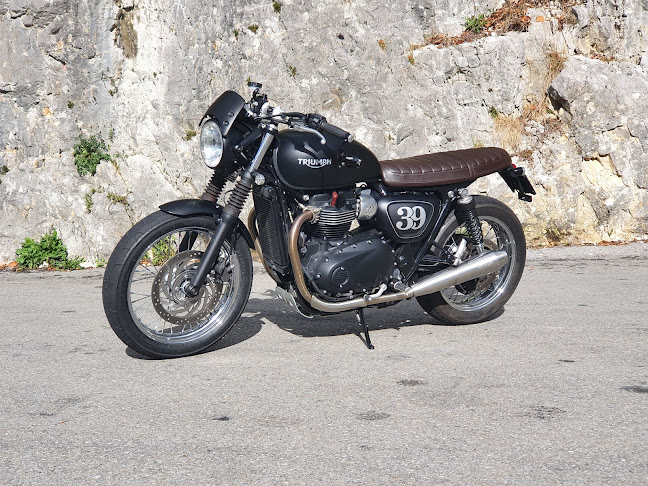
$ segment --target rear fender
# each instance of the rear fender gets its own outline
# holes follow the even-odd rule
[[[499,172],[500,175],[504,180],[513,192],[517,192],[518,198],[531,203],[532,197],[536,192],[525,174],[525,171],[523,167],[516,167],[512,165]]]
[[[163,204],[158,208],[162,211],[175,216],[184,217],[196,216],[203,215],[212,216],[217,219],[219,219],[223,208],[209,201],[197,199],[182,199]],[[242,221],[238,220],[237,225],[237,230],[242,234],[250,248],[254,248],[253,240],[248,230]]]

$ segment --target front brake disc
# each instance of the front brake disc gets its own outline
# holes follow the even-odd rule
[[[179,253],[168,260],[159,270],[152,284],[151,294],[154,309],[164,320],[172,324],[192,325],[200,322],[212,314],[220,298],[223,286],[221,282],[216,282],[209,275],[197,297],[190,297],[184,292],[184,288],[190,281],[204,252],[191,250]]]

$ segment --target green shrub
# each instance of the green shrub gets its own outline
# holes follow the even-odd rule
[[[93,135],[88,138],[79,137],[79,142],[74,145],[74,161],[79,175],[83,176],[89,173],[95,175],[98,164],[103,160],[111,161],[112,160],[107,147],[101,136],[97,137]]]
[[[60,270],[68,270],[80,268],[80,263],[84,261],[83,258],[79,258],[69,259],[67,249],[57,234],[56,230],[52,229],[49,233],[44,235],[38,243],[30,238],[26,238],[20,249],[16,250],[18,268],[22,270],[27,269],[35,269],[45,262],[52,268]]]

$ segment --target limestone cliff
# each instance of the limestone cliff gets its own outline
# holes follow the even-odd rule
[[[382,158],[485,145],[504,145],[526,168],[539,193],[532,204],[519,203],[496,176],[475,185],[473,191],[487,192],[510,203],[524,223],[530,243],[564,242],[571,243],[640,238],[648,233],[648,129],[646,118],[648,3],[640,0],[607,0],[536,2],[525,14],[526,32],[495,33],[460,44],[429,45],[431,35],[458,36],[468,18],[501,8],[503,1],[406,0],[385,5],[367,0],[197,1],[0,0],[0,261],[12,260],[24,237],[37,238],[55,226],[72,254],[92,260],[107,257],[123,232],[163,201],[200,194],[209,174],[199,158],[195,129],[207,105],[225,88],[243,92],[247,77],[262,82],[273,101],[286,109],[321,112],[334,124],[346,127]],[[73,148],[80,136],[101,135],[110,148],[114,163],[101,162],[95,175],[78,176],[73,159]]]

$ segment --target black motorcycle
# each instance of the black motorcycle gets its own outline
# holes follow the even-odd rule
[[[178,357],[200,352],[222,338],[240,317],[250,296],[253,269],[250,249],[256,249],[266,271],[277,282],[277,295],[306,317],[355,311],[368,347],[373,349],[363,315],[364,307],[384,307],[414,296],[425,311],[444,324],[464,324],[482,321],[497,313],[514,293],[522,274],[526,256],[525,239],[521,223],[507,206],[493,198],[469,195],[466,187],[480,177],[497,172],[520,199],[530,201],[535,191],[521,168],[513,166],[509,154],[501,148],[477,148],[380,161],[346,131],[328,123],[322,115],[287,112],[271,106],[259,83],[249,83],[251,99],[247,101],[234,91],[226,91],[208,108],[201,122],[200,147],[205,162],[214,172],[201,198],[168,202],[129,230],[116,247],[105,269],[103,300],[108,321],[119,338],[133,350],[155,358]],[[238,218],[251,192],[254,204],[246,227]],[[228,180],[234,184],[223,206],[216,203]]]

